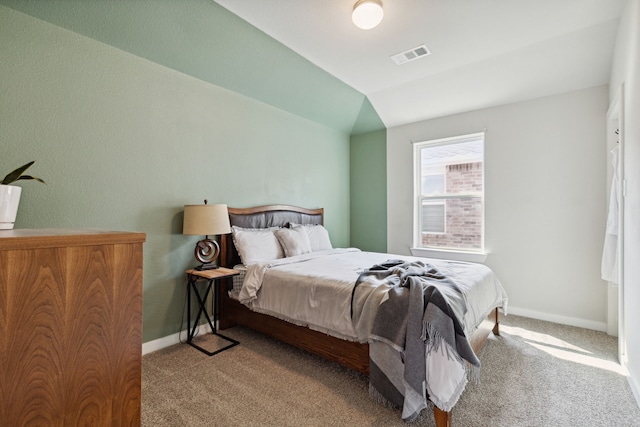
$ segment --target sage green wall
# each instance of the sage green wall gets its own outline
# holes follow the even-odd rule
[[[275,107],[352,135],[361,135],[386,128],[367,97],[316,66],[211,0],[134,0],[117,2],[101,0],[0,0],[0,4],[115,47],[202,80],[264,102]],[[351,223],[368,224],[368,228],[358,227],[351,235],[354,242],[382,250],[386,235],[386,214],[380,213],[373,216],[364,211],[364,218],[358,212]],[[372,153],[359,147],[364,157],[355,159],[357,165],[369,161]],[[369,203],[361,186],[355,186],[356,199]],[[378,199],[379,194],[374,189],[372,196]]]
[[[364,97],[358,115],[351,132],[352,135],[356,135],[373,132],[377,130],[385,130],[386,128],[384,124],[378,115],[373,106],[367,97]]]
[[[228,89],[347,133],[365,132],[384,128],[377,114],[364,95],[324,71],[211,0],[134,0],[120,1],[98,0],[0,0],[0,4],[4,4],[14,9],[200,79]]]
[[[381,252],[387,252],[387,196],[386,173],[386,131],[382,130],[352,136],[350,154],[351,220],[351,245],[368,251]]]
[[[207,200],[237,206],[283,203],[325,208],[325,223],[335,246],[349,246],[349,134],[233,92],[0,5],[0,175],[30,160],[37,160],[31,172],[49,182],[46,186],[31,182],[24,183],[16,228],[68,227],[90,227],[147,232],[144,250],[144,342],[166,336],[179,331],[184,297],[184,270],[194,264],[192,249],[198,237],[180,235],[183,205]]]

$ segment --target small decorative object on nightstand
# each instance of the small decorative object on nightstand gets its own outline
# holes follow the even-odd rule
[[[185,205],[184,210],[183,235],[205,235],[205,239],[198,241],[195,250],[195,257],[202,264],[195,269],[199,270],[206,270],[219,268],[214,262],[217,258],[220,252],[219,244],[213,239],[209,239],[209,235],[214,235],[227,234],[231,232],[227,206],[226,204],[208,204],[206,199],[203,205]]]
[[[191,269],[186,271],[188,283],[187,295],[188,295],[187,307],[188,313],[188,332],[187,343],[197,349],[209,356],[217,354],[240,343],[235,340],[218,333],[216,324],[219,314],[220,281],[223,279],[228,279],[241,273],[237,270],[220,267],[215,269],[205,270]],[[207,320],[213,334],[229,342],[226,346],[215,351],[211,352],[199,346],[193,342],[194,338],[202,313]],[[191,295],[192,291],[197,298],[199,310],[192,324],[191,323]],[[205,303],[213,287],[213,321],[207,312]],[[197,286],[199,282],[206,282],[204,293],[200,293]]]

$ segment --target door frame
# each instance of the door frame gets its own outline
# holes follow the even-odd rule
[[[608,184],[607,191],[609,192],[613,171],[609,154],[614,147],[619,146],[618,157],[619,194],[618,201],[618,236],[617,240],[618,260],[617,264],[619,284],[607,283],[608,305],[608,314],[607,329],[609,334],[618,336],[618,355],[620,363],[624,366],[626,365],[626,332],[624,316],[624,213],[626,180],[625,179],[624,110],[624,82],[619,88],[607,112],[607,137],[606,141],[607,153],[607,180]]]

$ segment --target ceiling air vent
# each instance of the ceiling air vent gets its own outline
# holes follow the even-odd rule
[[[394,55],[390,58],[398,65],[400,65],[417,59],[429,55],[431,53],[425,45],[419,46]]]

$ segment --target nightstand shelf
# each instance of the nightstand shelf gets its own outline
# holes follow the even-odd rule
[[[206,354],[212,356],[239,344],[239,342],[233,339],[218,333],[216,322],[219,316],[220,283],[225,279],[229,279],[241,273],[237,270],[220,267],[220,268],[209,270],[199,270],[191,269],[186,271],[188,288],[187,290],[188,330],[187,344],[188,344]],[[203,313],[211,329],[212,334],[230,343],[229,344],[212,352],[201,347],[193,342],[200,319]],[[198,303],[198,313],[191,324],[191,296],[192,292],[195,296]],[[213,288],[213,308],[212,319],[206,309],[206,301]],[[199,290],[198,283],[206,283],[202,294]]]

